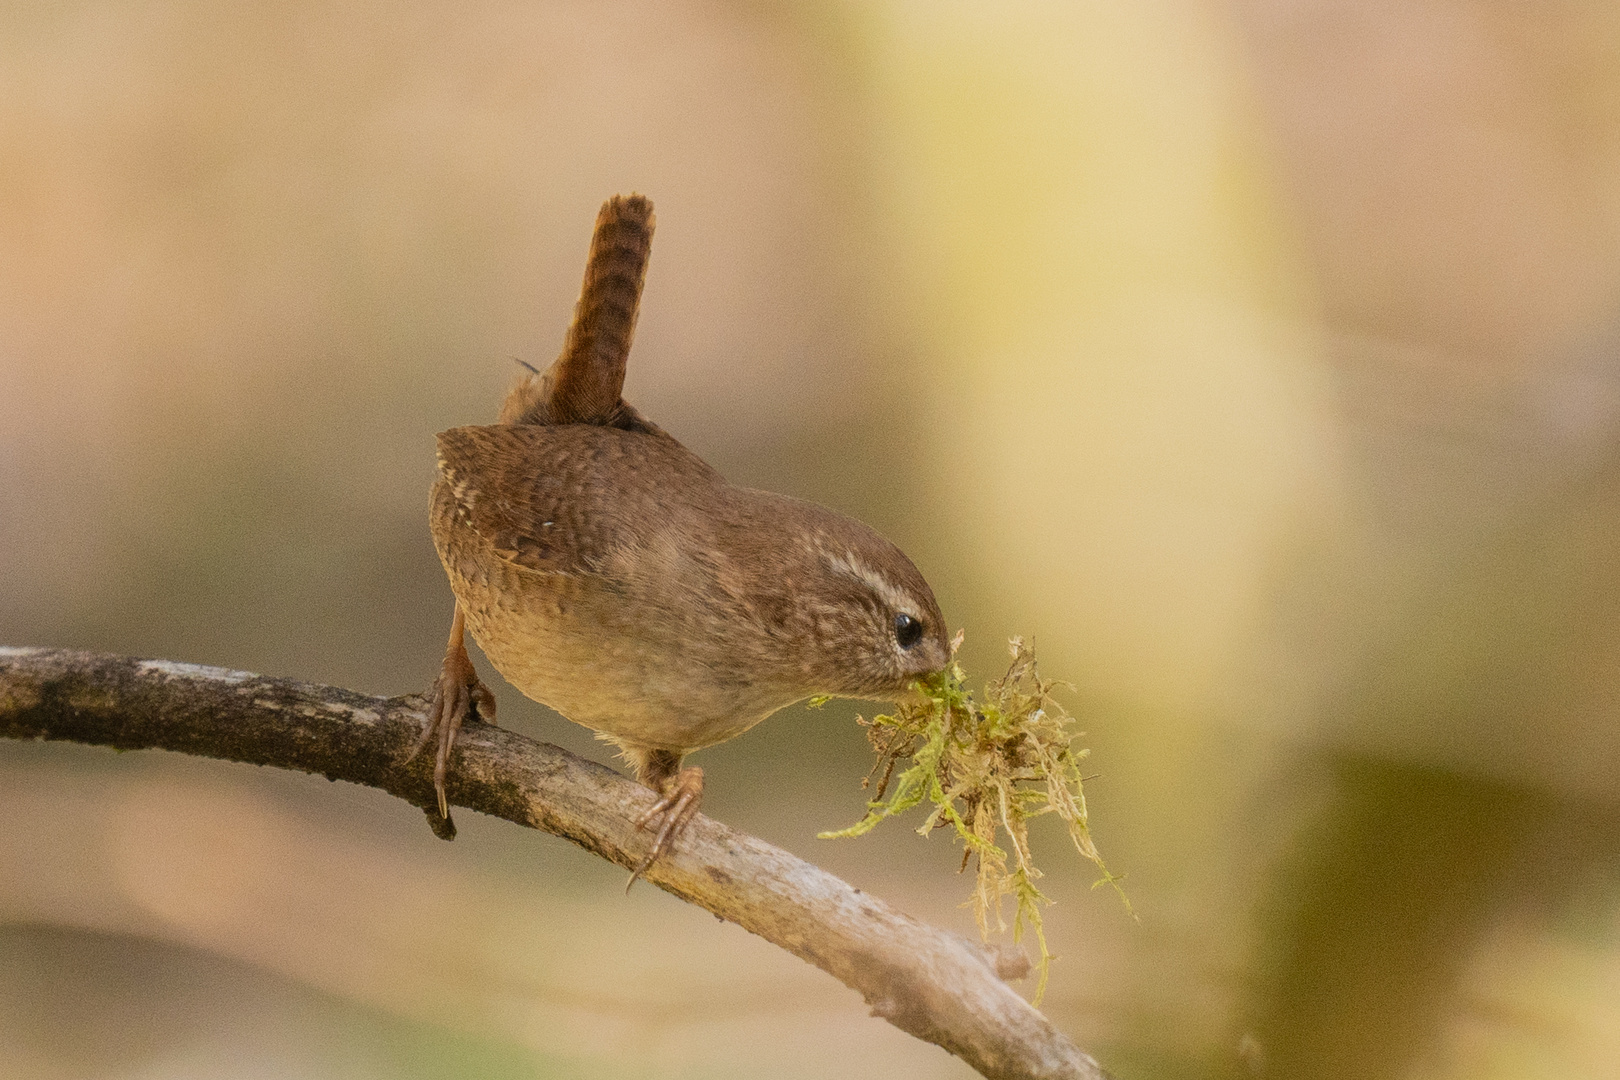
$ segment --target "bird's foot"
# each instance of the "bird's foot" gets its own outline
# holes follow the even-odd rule
[[[666,852],[698,811],[703,791],[703,770],[699,767],[687,767],[664,779],[661,786],[659,800],[636,820],[638,829],[656,829],[656,836],[649,852],[634,870],[626,887],[627,892],[634,883],[660,856]]]
[[[434,783],[441,820],[449,820],[446,784],[449,760],[458,733],[469,715],[488,723],[495,723],[496,705],[494,695],[479,679],[464,648],[452,648],[447,654],[431,692],[427,724],[419,740],[405,761],[411,762],[431,743],[437,741],[434,774]]]

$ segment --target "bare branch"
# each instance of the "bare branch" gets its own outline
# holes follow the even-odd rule
[[[1002,981],[996,956],[972,941],[919,922],[788,853],[699,814],[674,850],[646,871],[648,882],[759,935],[826,971],[862,994],[877,1016],[960,1057],[986,1077],[1106,1080],[1107,1074]],[[0,737],[73,741],[129,749],[155,748],[309,772],[377,788],[423,808],[436,806],[429,761],[400,766],[426,722],[420,697],[376,698],[341,689],[210,667],[63,650],[0,647]],[[653,793],[601,765],[497,727],[473,724],[459,738],[449,788],[451,803],[561,836],[625,868],[636,866],[651,841],[633,822],[655,800]]]

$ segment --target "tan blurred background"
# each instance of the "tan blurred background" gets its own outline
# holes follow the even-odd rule
[[[519,357],[543,364],[562,340],[597,204],[614,191],[650,194],[660,222],[627,397],[736,480],[817,499],[866,518],[914,554],[986,675],[1010,632],[1036,636],[1048,674],[1071,679],[1098,777],[1088,786],[1097,837],[1141,914],[1133,923],[1050,832],[1051,1016],[1123,1078],[1596,1079],[1620,1074],[1620,14],[1608,0],[1233,0],[1229,3],[300,3],[240,8],[172,2],[8,5],[0,23],[0,643],[77,646],[239,667],[393,693],[422,688],[435,670],[452,601],[425,530],[434,431],[490,418]],[[622,896],[620,872],[559,841],[465,814],[457,843],[435,841],[415,810],[369,791],[221,763],[63,746],[0,746],[0,1078],[955,1077],[965,1066],[867,1016],[856,995],[796,959],[649,888]],[[854,844],[813,839],[858,815],[867,752],[849,707],[787,712],[703,755],[711,814],[788,847],[925,918],[971,932],[951,848],[895,826]],[[503,724],[604,759],[601,746],[498,683]]]

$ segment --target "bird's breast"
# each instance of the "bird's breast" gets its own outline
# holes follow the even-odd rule
[[[470,632],[500,674],[527,696],[592,729],[620,739],[683,752],[731,739],[807,693],[751,675],[748,662],[704,623],[726,616],[706,608],[704,564],[681,558],[678,544],[654,544],[630,558],[633,574],[609,564],[602,573],[546,573],[529,570],[497,555],[492,546],[451,512],[435,513],[434,540]]]

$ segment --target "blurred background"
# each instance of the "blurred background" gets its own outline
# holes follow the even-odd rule
[[[1147,2],[309,2],[251,6],[93,1],[0,7],[0,643],[81,647],[243,668],[391,694],[424,688],[436,671],[453,602],[425,528],[434,431],[491,419],[519,358],[544,365],[563,340],[597,205],[615,191],[648,193],[660,220],[626,397],[735,480],[819,500],[869,520],[913,555],[966,637],[969,669],[994,675],[1008,634],[1032,635],[1089,734],[1093,830],[1141,916],[1134,923],[1053,830],[1043,832],[1055,962],[1045,1010],[1122,1078],[1576,1079],[1620,1074],[1620,7],[1603,0],[1151,0]],[[10,743],[0,763],[0,1078],[967,1077],[964,1065],[868,1016],[858,996],[799,960],[648,887],[622,895],[622,872],[558,840],[465,813],[454,845],[434,840],[417,810],[366,789],[177,755]],[[858,817],[869,753],[849,705],[786,712],[702,755],[708,813],[784,846],[925,919],[972,933],[953,848],[894,825],[856,843],[813,839]],[[605,748],[491,676],[504,725],[605,760]]]

